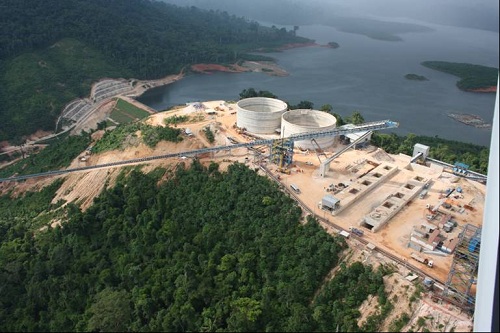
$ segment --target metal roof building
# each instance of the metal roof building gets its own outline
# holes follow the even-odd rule
[[[321,204],[323,208],[329,208],[327,209],[335,210],[337,207],[340,201],[340,200],[329,194],[326,194],[322,199]]]

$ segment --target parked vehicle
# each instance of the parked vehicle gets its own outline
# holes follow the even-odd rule
[[[364,235],[364,232],[361,230],[351,226],[350,228],[349,226],[349,230],[354,234],[357,236],[361,236],[360,237]]]
[[[292,190],[298,194],[302,193],[301,192],[298,186],[294,184],[291,184],[290,186]]]
[[[433,267],[433,261],[430,261],[426,258],[424,258],[415,253],[412,252],[410,257],[417,261],[426,265],[429,267]]]

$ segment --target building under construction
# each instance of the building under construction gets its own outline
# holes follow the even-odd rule
[[[270,161],[275,164],[280,168],[286,168],[293,163],[293,157],[294,141],[282,138],[281,140],[277,140],[272,144],[271,148]]]
[[[477,279],[477,273],[479,261],[479,256],[481,240],[481,228],[470,224],[466,224],[463,230],[459,235],[459,241],[455,250],[452,264],[445,287],[444,295],[448,297],[453,298],[462,305],[466,307],[474,308],[475,300],[475,286]]]

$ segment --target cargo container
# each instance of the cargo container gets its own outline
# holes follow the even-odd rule
[[[339,234],[346,238],[350,238],[349,237],[350,234],[347,232],[343,230],[339,232]]]

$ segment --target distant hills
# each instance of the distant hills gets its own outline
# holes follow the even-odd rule
[[[310,40],[296,36],[294,31],[265,27],[256,22],[222,12],[202,10],[195,7],[181,7],[156,1],[140,0],[64,0],[29,1],[23,0],[3,0],[0,12],[0,82],[3,88],[0,92],[0,140],[15,139],[41,129],[50,131],[54,129],[55,120],[64,105],[74,98],[87,96],[92,83],[103,77],[116,77],[152,79],[179,72],[183,66],[200,62],[233,63],[248,51],[258,48],[270,49],[288,43],[306,42]]]

